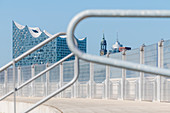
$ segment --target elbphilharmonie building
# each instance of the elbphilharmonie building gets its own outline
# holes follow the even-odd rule
[[[30,65],[35,64],[40,64],[53,63],[58,61],[64,57],[71,53],[67,45],[66,40],[66,36],[60,36],[62,37],[58,37],[41,48],[34,52],[17,63],[16,66]],[[22,54],[33,47],[51,36],[53,36],[44,30],[43,32],[40,28],[36,27],[30,27],[21,25],[13,21],[12,23],[13,25],[12,29],[13,31],[13,58],[15,58]],[[81,39],[77,39],[79,49],[83,51],[84,52],[86,52],[86,42],[87,38],[83,38]],[[68,59],[69,60],[73,60],[74,58],[74,56]]]

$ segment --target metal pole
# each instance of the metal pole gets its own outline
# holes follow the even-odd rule
[[[106,65],[106,79],[105,83],[106,87],[105,94],[105,98],[108,99],[110,95],[110,86],[109,88],[110,84],[110,66]],[[109,57],[109,53],[105,56]]]
[[[15,75],[15,58],[13,61],[13,81],[14,85],[13,83],[14,87],[14,113],[16,113],[16,88],[15,84],[16,86]]]
[[[17,81],[18,85],[18,87],[21,83],[21,67],[20,66],[17,68],[18,72],[18,83]],[[18,92],[18,96],[21,96],[21,93]]]
[[[139,101],[141,101],[144,96],[144,73],[142,72],[140,72],[139,85]],[[146,46],[142,45],[140,48],[140,64],[144,64],[144,47]]]
[[[74,90],[74,97],[72,98],[75,98],[79,96],[78,93],[78,80],[73,84]],[[74,75],[77,75],[77,71],[78,73],[77,69],[76,64],[77,66],[77,60],[74,60]]]
[[[93,87],[94,83],[94,65],[91,61],[90,63],[90,74],[89,87],[89,98],[92,98],[93,97],[94,89],[94,85]]]
[[[63,85],[63,63],[62,63],[58,66],[60,66],[60,76],[59,87],[60,89]],[[63,96],[63,92],[61,92],[60,95],[61,99]]]
[[[121,87],[121,100],[124,100],[125,96],[125,89],[126,75],[126,69],[123,68],[122,70],[122,74]],[[122,53],[122,59],[124,62],[126,58],[124,57],[126,57],[125,54],[125,49]]]
[[[163,68],[163,42],[165,41],[161,40],[162,41],[158,42],[158,66],[159,68]],[[161,79],[160,75],[157,75],[157,101],[160,102],[161,100]],[[155,93],[155,92],[154,91],[154,93]]]
[[[50,75],[49,71],[47,72],[46,73],[46,78],[45,91],[45,96],[49,95],[48,94],[49,84],[49,73]],[[49,66],[48,62],[46,65],[46,68],[50,67]]]
[[[8,87],[7,85],[8,79],[8,72],[7,71],[9,70],[5,69],[4,71],[5,75],[4,88],[5,86],[5,95],[8,91]]]
[[[34,96],[35,94],[35,81],[32,81],[31,84],[31,91],[32,95],[30,96]],[[35,64],[31,65],[31,77],[32,79],[35,75],[35,65],[33,65]]]

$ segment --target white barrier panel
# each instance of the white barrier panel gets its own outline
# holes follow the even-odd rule
[[[159,101],[170,102],[170,81],[169,77],[161,77],[159,81],[159,76],[155,76],[151,74],[147,74],[142,72],[137,72],[125,69],[108,66],[108,71],[106,65],[102,65],[88,62],[86,61],[80,60],[80,75],[77,82],[75,84],[55,97],[66,98],[83,98],[118,99],[134,100],[153,101]],[[40,96],[42,97],[53,92],[61,87],[67,83],[73,78],[75,65],[74,67],[75,60],[71,61],[67,61],[57,66],[51,70],[35,81],[22,88],[21,90],[17,91],[17,96],[32,97]],[[163,41],[161,47],[159,43],[146,46],[142,46],[142,50],[138,48],[125,52],[125,54],[120,53],[110,54],[109,58],[122,60],[125,58],[124,60],[131,62],[149,65],[157,67],[169,69],[170,67],[170,40]],[[43,70],[48,68],[51,64],[45,65],[39,65],[25,66],[17,67],[16,74],[17,86],[20,85]],[[12,74],[13,72],[12,68],[9,68],[4,71],[0,73],[0,96],[2,96],[13,89],[13,79]],[[122,81],[122,77],[124,77],[124,84]],[[160,53],[160,48],[163,48]],[[125,86],[123,88],[122,82]],[[123,98],[121,97],[123,93]]]

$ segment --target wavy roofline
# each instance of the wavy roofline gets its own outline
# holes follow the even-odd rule
[[[50,37],[53,36],[51,34],[44,30],[43,31],[38,27],[28,27],[28,29],[30,33],[32,36],[32,37],[37,38],[38,37],[43,33]],[[18,22],[13,21],[13,22],[17,28],[21,30],[25,28],[26,28],[26,26],[16,23]]]
[[[88,38],[86,37],[82,38],[77,40],[83,40]]]
[[[13,22],[17,28],[21,30],[25,28],[26,26],[21,25],[14,21]]]
[[[26,24],[25,26],[17,23],[18,22],[13,21],[13,22],[17,28],[21,30],[27,27],[29,31],[32,36],[32,37],[37,38],[38,37],[43,33],[49,37],[53,36],[53,35],[49,33],[45,30],[42,31],[39,27],[28,27]],[[87,38],[88,37],[86,37],[79,39],[77,37],[77,40],[81,41]],[[67,38],[67,35],[61,35],[63,36],[58,36],[61,38]],[[33,31],[37,31],[37,33],[35,32]]]

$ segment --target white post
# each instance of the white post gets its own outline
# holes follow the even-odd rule
[[[15,63],[15,59],[13,59],[13,82],[14,96],[14,113],[16,113],[16,90],[17,92],[16,87],[16,72]]]
[[[73,96],[74,94],[73,98],[79,97],[78,96],[78,79],[73,85],[74,89],[73,87],[74,91],[73,91],[74,93]],[[76,63],[77,65],[76,60],[74,60],[74,75],[78,74],[77,73],[77,72],[76,68],[77,70],[76,65],[77,67]]]
[[[156,95],[155,97],[156,94],[155,90],[156,88],[156,86],[155,82],[152,83],[153,85],[152,89],[153,87],[153,94],[152,101],[153,103],[156,99]],[[155,80],[154,79],[154,81],[155,81]]]
[[[50,71],[46,72],[46,78],[45,91],[45,96],[49,95],[48,94],[49,84],[49,76],[50,72],[48,72]],[[46,65],[46,68],[50,67],[49,66],[48,62]]]
[[[18,72],[18,87],[21,83],[21,67],[20,66],[17,68]],[[21,96],[20,92],[18,90],[18,96]]]
[[[106,87],[105,92],[105,99],[111,98],[110,97],[110,86],[109,88],[110,84],[110,66],[106,65],[106,78],[105,83]],[[109,57],[109,53],[108,52],[107,57]]]
[[[94,65],[91,61],[90,64],[90,74],[89,87],[89,98],[92,98],[93,96],[94,90],[93,86],[94,88],[93,84],[94,86],[93,82],[94,84]]]
[[[60,76],[59,87],[61,88],[63,85],[63,63],[60,63],[59,67],[60,65]],[[61,91],[60,96],[61,99],[63,97],[63,93]]]
[[[126,69],[122,69],[122,74],[121,87],[121,100],[124,100],[125,94],[125,89],[126,75]],[[126,58],[125,49],[122,53],[122,60],[126,60]]]
[[[144,73],[142,72],[140,72],[139,85],[139,101],[143,100],[141,99],[143,98],[144,100]],[[140,48],[140,64],[144,64],[144,49],[145,45],[142,45]]]
[[[74,83],[71,87],[71,98],[74,98],[74,87],[75,89],[74,85]]]
[[[35,81],[32,81],[31,84],[31,88],[32,96],[36,95],[35,94],[35,89],[34,85]],[[35,75],[35,66],[33,64],[31,67],[31,74],[33,78]]]
[[[158,42],[158,68],[163,68],[163,42],[165,41],[161,40],[162,41]],[[157,75],[157,101],[160,102],[161,100],[161,79],[160,75]]]
[[[5,91],[5,95],[8,91],[8,87],[7,85],[8,79],[8,73],[7,68],[5,71],[4,69],[5,77],[4,85]]]
[[[18,72],[18,87],[21,83],[21,67],[20,66],[17,68]]]

